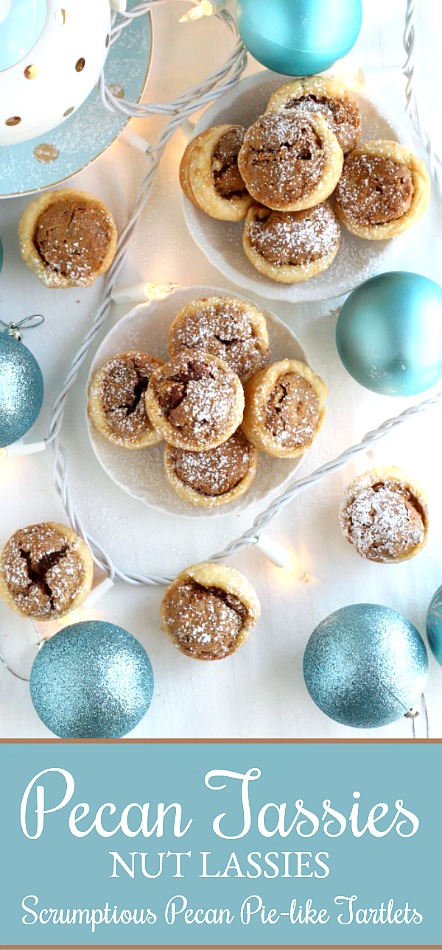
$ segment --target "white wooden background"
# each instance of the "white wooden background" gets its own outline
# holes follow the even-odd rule
[[[378,731],[354,731],[331,722],[312,704],[302,681],[302,656],[307,639],[317,623],[335,609],[354,602],[372,601],[400,610],[424,633],[426,611],[433,592],[442,582],[440,547],[442,532],[440,454],[441,410],[439,406],[384,441],[376,456],[380,462],[401,464],[423,481],[431,497],[431,535],[426,549],[415,559],[398,566],[371,564],[358,557],[339,535],[337,512],[343,489],[352,476],[374,464],[365,457],[304,493],[271,525],[270,534],[294,550],[311,582],[305,584],[271,565],[251,548],[232,562],[254,583],[262,604],[262,619],[245,647],[224,662],[203,664],[176,653],[160,629],[157,615],[163,589],[132,589],[117,584],[88,616],[111,620],[139,637],[152,659],[157,686],[151,709],[132,735],[147,737],[409,737],[411,722],[404,720]],[[72,484],[84,522],[123,568],[174,573],[208,555],[246,528],[256,511],[204,521],[163,516],[126,497],[101,471],[89,445],[85,422],[85,367],[69,403],[63,440],[70,451]],[[20,261],[16,238],[17,220],[30,197],[0,203],[0,227],[5,257],[0,282],[0,317],[14,319],[38,310],[46,315],[46,326],[24,338],[42,365],[46,387],[45,405],[31,437],[42,438],[47,430],[51,404],[72,355],[84,335],[100,295],[100,284],[86,290],[46,290]],[[362,437],[365,432],[418,399],[393,399],[372,394],[357,385],[344,371],[334,347],[334,322],[327,303],[298,306],[272,302],[269,306],[296,331],[314,368],[329,384],[327,424],[301,467],[303,475]],[[186,141],[179,131],[167,149],[152,195],[132,243],[121,284],[147,280],[213,285],[234,291],[194,245],[183,223],[177,167]],[[178,27],[184,4],[173,2],[157,9],[154,22],[154,57],[146,95],[150,101],[165,101],[196,82],[227,56],[230,35],[213,19]],[[348,58],[348,68],[367,65],[367,89],[403,116],[402,37],[405,0],[365,0],[362,34]],[[21,526],[41,520],[66,520],[51,483],[51,456],[47,453],[32,457],[0,460],[0,543]],[[121,226],[145,166],[143,156],[119,141],[94,164],[71,180],[73,185],[94,192],[108,202]],[[429,0],[421,0],[419,16],[419,85],[424,117],[436,138],[439,97],[430,90],[440,79],[440,8]],[[28,687],[0,667],[1,707],[0,734],[6,737],[42,737],[50,735],[33,710]],[[440,279],[441,241],[437,202],[433,199],[431,209],[391,266]],[[23,664],[31,652],[31,626],[0,605],[0,640],[3,653]],[[428,693],[432,737],[442,736],[442,670],[431,657]],[[158,124],[133,122],[134,130],[153,139]],[[114,320],[125,311],[115,308]],[[259,67],[251,60],[248,71]]]

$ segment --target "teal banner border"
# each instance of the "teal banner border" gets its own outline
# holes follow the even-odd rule
[[[440,855],[442,851],[442,826],[439,817],[442,783],[441,740],[88,740],[48,740],[3,740],[0,745],[2,800],[0,818],[3,846],[0,867],[0,885],[3,908],[0,929],[1,947],[17,950],[46,947],[157,948],[180,950],[190,947],[226,948],[312,948],[318,950],[391,947],[442,950],[442,917],[440,913]],[[40,894],[42,906],[79,907],[98,906],[110,880],[109,853],[165,852],[169,849],[198,855],[208,851],[207,870],[222,875],[233,851],[242,874],[248,866],[247,854],[311,852],[307,871],[315,867],[314,855],[328,853],[329,876],[315,881],[281,873],[267,881],[235,877],[235,863],[226,878],[201,880],[201,863],[189,864],[183,880],[175,881],[167,874],[148,882],[153,904],[162,907],[167,894],[189,896],[189,906],[232,906],[235,917],[243,896],[262,894],[266,908],[279,903],[282,919],[290,894],[304,905],[310,893],[318,907],[330,906],[331,894],[360,894],[356,907],[382,904],[384,888],[397,910],[407,903],[422,912],[423,922],[418,926],[385,924],[342,925],[336,941],[337,925],[325,925],[330,942],[308,942],[320,936],[321,926],[305,928],[284,920],[274,925],[253,920],[241,927],[235,921],[211,942],[214,926],[173,924],[167,935],[177,932],[177,942],[161,940],[165,927],[153,928],[152,943],[129,942],[135,925],[126,925],[127,942],[98,942],[99,926],[91,943],[77,936],[78,943],[62,943],[61,936],[66,930],[35,925],[37,943],[15,943],[18,894]],[[312,836],[262,836],[255,827],[257,814],[269,803],[287,802],[290,808],[299,799],[319,818],[324,799],[348,818],[350,806],[360,804],[361,827],[370,808],[382,801],[388,804],[393,818],[395,801],[403,800],[404,808],[419,817],[419,830],[404,839],[393,831],[378,839],[366,834],[356,838],[346,833],[334,840],[324,836],[322,827]],[[193,823],[181,840],[167,834],[162,838],[128,838],[120,833],[104,840],[93,833],[78,839],[66,832],[66,815],[79,802],[89,802],[92,817],[101,803],[113,801],[120,807],[130,802],[182,802],[184,816]],[[43,818],[47,823],[40,840],[28,840],[19,826],[18,810],[25,787],[38,772],[48,768],[70,770],[75,780],[75,793],[67,806]],[[244,819],[239,779],[224,778],[225,789],[208,789],[203,782],[207,772],[232,771],[244,775],[248,769],[259,769],[262,775],[247,784],[252,824],[246,836],[233,839]],[[110,901],[126,907],[147,905],[139,882],[124,876]],[[225,812],[224,829],[231,839],[219,839],[212,830],[213,819]],[[61,801],[61,787],[48,787],[48,809]],[[213,900],[213,885],[223,896]],[[368,940],[355,940],[361,929]],[[29,807],[30,821],[36,808]]]

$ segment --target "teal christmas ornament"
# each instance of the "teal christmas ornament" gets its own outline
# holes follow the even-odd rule
[[[310,75],[327,69],[337,60],[346,55],[356,42],[362,23],[362,0],[270,0],[237,0],[237,19],[239,32],[247,49],[261,63],[270,69],[287,75],[300,76]]]
[[[336,342],[339,355],[346,369],[357,382],[368,389],[381,394],[395,396],[407,396],[424,392],[437,383],[442,375],[442,288],[432,280],[414,273],[397,271],[382,274],[366,281],[349,295],[340,311],[336,328]]]
[[[426,625],[429,644],[432,651],[437,661],[442,665],[442,584],[434,594],[428,609]]]
[[[136,638],[122,628],[111,623],[93,620],[70,625],[45,642],[33,663],[30,681],[31,697],[38,716],[53,733],[62,738],[115,738],[124,736],[136,726],[149,708],[152,699],[154,682],[152,666],[145,650]]]
[[[30,326],[29,319],[35,318],[29,318],[19,324],[11,324],[4,332],[0,332],[0,448],[10,445],[22,437],[32,426],[38,417],[43,401],[44,390],[42,373],[36,359],[27,347],[21,342],[18,327],[27,322]]]
[[[311,698],[326,715],[339,723],[358,728],[370,728],[379,727],[398,720],[410,710],[421,697],[427,680],[428,662],[426,648],[416,628],[399,612],[380,605],[363,603],[341,608],[328,616],[315,628],[307,644],[304,656],[304,679]]]

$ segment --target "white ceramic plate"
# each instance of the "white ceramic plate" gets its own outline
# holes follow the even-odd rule
[[[244,254],[242,243],[243,222],[234,223],[215,220],[198,209],[183,195],[184,217],[191,236],[213,265],[227,278],[241,287],[267,298],[298,302],[308,302],[333,298],[350,292],[354,287],[370,277],[387,269],[391,259],[400,249],[408,233],[387,241],[367,241],[352,235],[342,227],[341,243],[337,256],[329,269],[304,283],[285,285],[271,281],[254,269]],[[265,70],[245,79],[213,105],[202,115],[195,128],[195,135],[216,124],[235,123],[248,127],[264,112],[271,93],[285,82],[293,79]],[[391,139],[399,141],[408,147],[413,147],[409,135],[396,118],[366,96],[357,94],[362,116],[362,139]]]
[[[281,488],[294,472],[302,459],[276,459],[259,452],[257,473],[249,490],[234,503],[214,509],[200,509],[182,501],[169,486],[164,473],[164,443],[142,450],[127,450],[109,443],[88,421],[89,437],[95,454],[103,469],[117,485],[134,498],[155,509],[182,516],[207,518],[244,510],[251,502],[264,500],[273,490]],[[227,296],[226,291],[216,287],[194,286],[180,289],[162,300],[137,306],[121,319],[108,334],[98,349],[91,368],[88,384],[94,372],[113,355],[130,350],[138,350],[150,353],[166,361],[168,357],[167,340],[169,326],[177,313],[189,300],[209,296]],[[307,362],[305,354],[298,340],[291,330],[269,311],[263,310],[267,323],[273,361],[288,357]]]

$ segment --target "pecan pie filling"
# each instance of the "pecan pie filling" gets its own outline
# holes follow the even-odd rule
[[[247,170],[246,180],[252,194],[266,205],[266,195],[274,195],[286,202],[300,199],[308,195],[321,180],[324,164],[324,152],[319,138],[308,119],[296,113],[269,113],[261,117],[248,131],[242,152],[244,165]]]
[[[153,430],[146,411],[144,396],[152,372],[160,365],[160,361],[145,354],[136,352],[117,356],[106,365],[106,372],[101,382],[100,391],[101,401],[107,424],[114,435],[125,440],[135,440],[147,430]]]
[[[358,107],[349,100],[344,100],[330,96],[319,96],[312,93],[288,101],[285,109],[297,109],[307,112],[321,112],[337,138],[345,154],[355,143],[355,139],[359,134],[361,126],[360,113]]]
[[[311,209],[294,212],[278,212],[263,208],[257,211],[253,222],[250,226],[248,232],[251,245],[261,257],[270,263],[281,266],[300,266],[322,258],[335,248],[339,241],[340,233],[339,225],[330,205],[323,203]]]
[[[250,469],[252,448],[240,429],[226,442],[216,448],[203,452],[192,452],[176,448],[172,449],[174,470],[178,478],[186,485],[200,493],[209,496],[219,496],[231,491],[244,479]]]
[[[190,579],[170,590],[165,607],[165,616],[171,636],[178,647],[184,652],[199,659],[218,659],[228,655],[235,650],[238,638],[248,617],[247,607],[234,595],[223,589],[215,587],[205,587]]]
[[[423,510],[417,499],[407,487],[392,481],[377,483],[358,490],[345,506],[341,514],[341,523],[345,536],[354,546],[360,555],[370,560],[385,562],[397,560],[405,556],[423,541],[425,533]]]
[[[245,130],[240,126],[232,126],[228,131],[221,135],[213,152],[211,169],[217,193],[223,198],[228,200],[233,197],[243,197],[247,192],[246,187],[238,168],[238,154],[244,140]]]
[[[4,549],[2,559],[2,569],[7,586],[20,612],[29,616],[38,616],[49,619],[66,614],[71,604],[85,580],[85,568],[84,563],[67,538],[63,537],[48,524],[39,524],[17,531],[9,540]]]
[[[265,423],[274,438],[286,447],[297,447],[311,442],[318,423],[320,412],[320,405],[318,397],[308,380],[296,373],[286,373],[279,377],[267,400]]]
[[[67,278],[77,280],[88,277],[99,270],[107,254],[111,237],[111,226],[104,209],[90,201],[85,201],[79,198],[61,198],[52,202],[39,216],[33,239],[39,254],[45,263],[53,270]]]
[[[362,154],[348,157],[345,162],[342,176],[337,187],[337,197],[344,214],[364,225],[372,225],[383,224],[400,218],[409,210],[413,197],[413,185],[412,174],[407,165],[385,157]]]
[[[216,432],[223,427],[232,414],[232,401],[235,397],[234,374],[222,373],[218,366],[211,364],[196,356],[186,358],[181,361],[182,365],[181,369],[168,375],[166,370],[165,375],[155,380],[154,389],[159,406],[171,425],[183,431],[191,433],[197,430],[203,432],[208,430]]]

